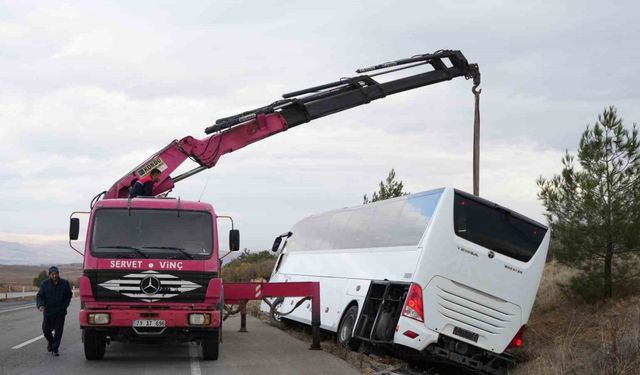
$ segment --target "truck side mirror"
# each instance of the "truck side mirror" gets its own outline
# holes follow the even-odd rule
[[[279,236],[275,238],[272,248],[272,252],[277,252],[279,248],[282,241],[282,236]]]
[[[79,236],[79,232],[80,222],[79,218],[71,218],[70,220],[69,235],[70,240],[77,240]]]
[[[240,235],[239,230],[235,229],[231,229],[229,232],[229,250],[232,251],[236,251],[240,249]]]

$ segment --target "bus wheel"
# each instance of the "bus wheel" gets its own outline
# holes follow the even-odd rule
[[[220,335],[220,330],[216,328],[216,330],[204,333],[203,335],[201,344],[202,348],[202,355],[204,360],[217,360],[219,355]]]
[[[106,349],[106,337],[104,333],[92,330],[86,329],[82,331],[85,358],[88,360],[101,360],[104,356]]]
[[[357,317],[358,309],[356,305],[352,305],[347,311],[344,315],[342,319],[338,328],[337,336],[337,340],[340,345],[348,348],[353,351],[357,351],[360,345],[360,341],[353,337],[353,333]]]
[[[270,314],[270,319],[271,325],[276,327],[279,328],[284,328],[285,325],[283,321],[281,316],[277,314],[274,314],[273,311]],[[280,297],[273,302],[273,304],[274,308],[279,311],[281,311],[283,307],[284,298]]]

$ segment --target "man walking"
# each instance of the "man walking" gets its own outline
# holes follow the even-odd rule
[[[58,268],[53,266],[48,269],[49,278],[41,283],[36,300],[38,309],[43,313],[43,320],[42,329],[47,342],[47,351],[52,353],[55,357],[59,355],[58,351],[63,333],[66,313],[72,297],[72,293],[68,281],[60,278]],[[54,336],[51,332],[55,332]]]

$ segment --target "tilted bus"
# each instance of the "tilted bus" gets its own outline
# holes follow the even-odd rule
[[[431,360],[440,360],[491,374],[503,374],[512,357],[507,350],[520,346],[540,282],[549,244],[550,232],[546,226],[499,205],[453,188],[443,188],[359,206],[341,209],[307,217],[293,227],[278,258],[270,282],[302,281],[321,281],[321,328],[336,332],[339,343],[354,348],[362,342],[378,345],[390,345]],[[311,321],[310,310],[302,306],[286,317],[307,324]],[[297,299],[287,298],[277,301],[279,311],[289,310]]]

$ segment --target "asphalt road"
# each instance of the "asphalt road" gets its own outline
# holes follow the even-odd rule
[[[117,375],[131,374],[142,375],[180,374],[197,375],[207,374],[226,375],[288,375],[311,374],[356,375],[360,373],[340,359],[325,352],[308,350],[309,345],[254,318],[248,317],[247,327],[250,333],[238,333],[239,318],[229,318],[224,324],[220,358],[216,361],[200,361],[200,347],[194,344],[154,345],[113,343],[108,347],[103,361],[85,361],[77,317],[80,301],[74,299],[68,313],[59,357],[53,357],[45,351],[46,341],[41,336],[41,315],[36,309],[34,303],[0,303],[0,374],[40,374],[53,375],[57,374],[74,375],[94,374]]]

